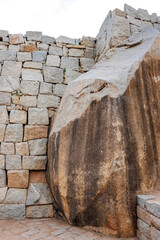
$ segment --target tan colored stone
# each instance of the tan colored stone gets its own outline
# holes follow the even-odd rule
[[[0,170],[0,188],[2,188],[6,187],[6,171],[1,169]]]
[[[84,50],[80,49],[69,49],[69,56],[74,57],[84,57]]]
[[[46,169],[47,157],[45,156],[24,156],[22,162],[22,167],[23,169],[32,170],[44,170]]]
[[[4,155],[0,155],[0,169],[5,169],[5,156]]]
[[[2,142],[1,145],[1,154],[13,155],[15,152],[14,147],[14,143],[10,143]]]
[[[52,218],[54,216],[55,212],[54,208],[53,210],[53,205],[51,204],[49,205],[44,205],[34,206],[30,206],[26,207],[26,217],[29,218]]]
[[[33,44],[29,43],[31,44],[22,44],[20,48],[20,51],[23,52],[32,52],[37,50],[36,46],[37,45]]]
[[[16,155],[28,156],[29,154],[28,142],[23,142],[19,143],[16,143],[15,146],[16,151]]]
[[[2,187],[4,188],[0,187],[0,204],[4,203],[4,202],[6,195],[8,187]]]
[[[0,92],[0,105],[10,105],[11,103],[11,94],[10,93]],[[0,89],[1,91],[1,86]]]
[[[32,140],[36,139],[47,138],[48,134],[48,126],[44,126],[40,125],[42,126],[32,125],[26,125],[24,129],[24,141]]]
[[[6,127],[6,124],[0,124],[0,142],[3,142],[4,138],[5,131]]]
[[[27,170],[9,170],[7,171],[8,181],[8,187],[11,188],[21,188],[23,189],[28,187],[29,181],[29,171]]]
[[[0,124],[3,124],[8,123],[8,114],[6,106],[0,106]]]
[[[10,44],[14,44],[12,45],[16,44],[20,44],[24,43],[23,35],[21,34],[13,34],[9,36],[10,42]]]
[[[83,45],[89,47],[93,47],[94,49],[95,45],[95,38],[89,37],[87,37],[83,36],[81,41],[81,45]]]
[[[137,207],[137,214],[138,218],[142,219],[141,220],[149,225],[150,225],[151,221],[151,215],[146,211],[138,206]]]
[[[30,171],[29,182],[32,183],[47,183],[46,176],[46,172],[44,171]]]

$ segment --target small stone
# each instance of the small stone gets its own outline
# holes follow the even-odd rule
[[[160,218],[158,218],[152,215],[150,215],[151,222],[152,226],[153,226],[160,231]]]
[[[85,58],[94,58],[95,57],[94,48],[90,48],[86,47],[85,54]]]
[[[68,48],[65,46],[63,46],[63,55],[64,57],[68,57]],[[75,45],[71,45],[69,46],[73,46]]]
[[[2,188],[6,187],[6,171],[1,169],[0,170],[0,187]]]
[[[19,52],[20,48],[20,46],[18,45],[9,45],[9,50],[10,50],[14,51]]]
[[[124,11],[126,14],[136,18],[137,16],[137,10],[130,6],[126,4],[124,4]]]
[[[8,124],[6,128],[5,139],[6,142],[22,142],[23,132],[23,125],[21,124]]]
[[[159,31],[160,31],[160,24],[158,24],[154,23],[153,26],[153,27]]]
[[[150,230],[149,225],[139,219],[137,221],[137,226],[140,232],[141,232],[147,237],[150,239],[151,233],[150,235]]]
[[[22,110],[11,110],[10,115],[10,123],[19,123],[26,124],[27,122],[27,112]]]
[[[46,172],[44,171],[30,171],[30,181],[29,179],[30,183],[47,183],[46,176]]]
[[[137,18],[138,18],[145,21],[150,21],[150,17],[148,11],[140,8],[137,10]]]
[[[53,44],[54,43],[56,39],[54,37],[46,36],[48,35],[43,35],[42,38],[42,43],[49,44]]]
[[[22,44],[20,48],[20,52],[33,52],[37,50],[36,45],[34,43],[30,44],[32,43],[28,44]]]
[[[43,82],[43,78],[42,74],[40,70],[26,69],[22,69],[22,80],[27,80],[36,81]]]
[[[160,238],[160,231],[153,227],[151,227],[151,239],[154,240],[159,240]]]
[[[29,95],[38,95],[39,87],[39,82],[35,81],[21,81],[21,90],[22,94]]]
[[[42,43],[37,43],[37,47],[39,51],[48,51],[49,47],[49,45]]]
[[[72,81],[78,78],[81,74],[82,73],[73,70],[67,69],[66,68],[65,79],[65,83],[68,84]]]
[[[17,52],[12,50],[0,50],[0,61],[16,61],[16,58]]]
[[[131,24],[130,27],[131,35],[133,35],[137,32],[139,31],[139,27],[136,26]]]
[[[55,95],[60,96],[58,97],[62,97],[65,91],[67,86],[63,84],[56,84],[55,87]]]
[[[46,205],[32,206],[28,206],[26,209],[26,217],[29,218],[52,218],[54,216],[55,212],[53,209],[53,205],[51,203],[50,205]]]
[[[29,52],[19,52],[18,51],[17,56],[19,62],[31,61],[32,59],[31,53]]]
[[[78,58],[68,57],[62,57],[61,62],[61,68],[63,68],[64,70],[64,68],[72,70],[76,70],[79,71],[79,62]]]
[[[19,77],[7,76],[0,76],[1,87],[1,91],[6,92],[13,92],[19,89],[20,89],[20,84]]]
[[[147,201],[146,203],[146,207],[147,211],[154,215],[155,217],[160,218],[160,201],[152,200],[151,201]]]
[[[29,179],[29,171],[27,170],[9,170],[7,171],[8,181],[8,187],[11,188],[21,188],[23,189],[28,187]]]
[[[7,193],[6,200],[5,198],[5,203],[10,204],[25,204],[26,200],[27,191],[28,190],[24,189],[10,188]]]
[[[57,108],[59,104],[60,100],[59,97],[51,95],[41,95],[41,93],[38,97],[38,107],[41,108],[45,108],[52,107]]]
[[[19,105],[20,103],[20,96],[18,95],[12,95],[12,103],[15,104]]]
[[[31,170],[46,170],[47,157],[45,156],[23,156],[22,164],[22,168],[24,169]]]
[[[149,225],[151,224],[151,217],[149,213],[143,209],[138,206],[137,207],[137,214],[138,218],[142,219],[141,220]]]
[[[47,125],[49,124],[48,111],[46,108],[29,108],[28,115],[28,124]]]
[[[11,169],[15,170],[22,169],[21,162],[21,156],[17,155],[7,155],[6,158],[6,170],[13,170]]]
[[[15,219],[13,220],[24,219],[25,217],[25,204],[0,204],[0,213],[1,219]]]
[[[47,55],[47,52],[45,51],[34,51],[33,54],[33,62],[41,62],[45,63]]]
[[[20,77],[21,75],[22,63],[19,62],[5,61],[3,67],[2,74],[0,75],[5,76]]]
[[[35,156],[37,156],[46,155],[47,143],[47,139],[45,138],[40,139],[32,140],[28,141],[29,147],[29,149],[30,155]]]
[[[69,49],[69,56],[70,56],[73,57],[71,56],[76,57],[84,57],[84,50],[78,49]]]
[[[49,54],[57,55],[58,56],[62,56],[62,47],[52,46],[50,46],[49,49]]]
[[[83,36],[81,41],[81,45],[82,45],[93,48],[95,47],[95,38],[89,37],[87,37]]]
[[[24,129],[24,141],[39,139],[43,138],[47,138],[48,136],[48,126],[42,126],[44,125],[39,126],[33,125],[26,125]],[[25,154],[20,154],[23,155],[27,155]]]
[[[5,156],[4,155],[0,155],[0,169],[5,169]]]
[[[51,94],[52,92],[52,84],[43,82],[41,82],[40,87],[40,94]]]
[[[4,201],[6,197],[7,189],[9,188],[5,187],[2,187],[4,188],[0,188],[0,204],[4,203]],[[1,216],[1,215],[0,214],[0,216]]]
[[[14,148],[14,143],[10,143],[2,142],[1,145],[1,154],[14,155],[14,151],[15,153]]]
[[[155,196],[149,195],[137,195],[137,203],[141,208],[145,209],[146,203],[149,199],[150,200],[157,198]]]
[[[86,58],[82,58],[80,59],[80,63],[82,70],[83,71],[85,71],[83,72],[91,70],[95,63],[94,59]]]
[[[10,33],[6,30],[0,30],[0,37],[7,37],[9,34]]]
[[[22,142],[20,143],[16,143],[15,145],[16,151],[16,155],[20,155],[25,156],[29,155],[29,153],[28,142]]]
[[[58,56],[53,55],[49,55],[48,54],[47,59],[46,65],[51,66],[59,67],[60,65],[60,57]]]
[[[0,105],[9,105],[11,104],[11,94],[9,93],[0,92]],[[1,124],[1,120],[0,121]],[[1,106],[0,107],[1,109]],[[0,115],[1,116],[1,113]],[[1,119],[1,117],[0,118]]]
[[[60,37],[56,38],[56,42],[59,43],[71,44],[75,45],[76,43],[76,39],[72,39],[64,36],[58,36]]]
[[[34,31],[27,31],[26,34],[28,42],[29,41],[33,40],[34,41],[41,41],[42,39],[42,32]]]
[[[0,124],[0,142],[3,142],[4,138],[5,131],[6,127],[6,124]]]
[[[21,34],[13,34],[9,36],[10,42],[10,44],[20,44],[24,43],[23,35]]]
[[[157,23],[158,22],[158,18],[156,13],[152,13],[152,15],[150,15],[151,24],[152,23]]]
[[[112,13],[118,16],[122,17],[126,17],[126,13],[123,11],[117,8],[115,9],[114,9]]]
[[[0,124],[3,124],[8,123],[8,112],[6,106],[0,106]]]
[[[36,96],[24,96],[20,97],[20,105],[27,107],[36,107],[37,103],[37,99]]]
[[[7,50],[8,49],[7,46],[0,44],[0,50]],[[11,50],[10,48],[9,50]]]
[[[44,69],[44,76],[45,82],[56,83],[62,83],[63,81],[63,70],[59,68],[47,66],[44,66],[43,71]]]
[[[25,62],[23,65],[24,68],[39,69],[42,69],[42,63],[38,62]]]

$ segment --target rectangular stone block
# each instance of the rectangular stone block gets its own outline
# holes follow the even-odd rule
[[[0,124],[0,142],[3,142],[4,138],[5,131],[6,127],[6,124]]]
[[[27,190],[25,189],[9,188],[11,189],[8,189],[7,195],[5,201],[6,204],[25,204],[26,202]]]
[[[146,203],[146,207],[147,211],[154,215],[155,217],[160,218],[160,201],[152,200],[151,201],[147,201]]]
[[[41,82],[40,87],[40,93],[43,94],[51,94],[52,93],[52,89],[53,87],[51,86],[54,86],[50,83]]]
[[[22,94],[27,95],[38,95],[39,87],[39,82],[35,81],[21,81],[21,90]]]
[[[23,125],[21,124],[8,124],[6,128],[5,139],[6,142],[22,142],[23,132]]]
[[[12,34],[9,36],[10,44],[20,44],[24,43],[23,35],[21,34]]]
[[[20,188],[24,189],[28,187],[29,181],[29,171],[27,170],[9,170],[7,171],[8,181],[8,187],[11,188]]]
[[[42,63],[38,62],[24,62],[23,67],[25,68],[38,69],[42,69]]]
[[[137,226],[140,232],[141,232],[147,237],[150,239],[151,236],[150,229],[149,225],[139,219],[138,218],[137,225]]]
[[[0,101],[0,105],[10,105],[11,103],[11,94],[9,93],[0,92]],[[0,87],[0,91],[1,91],[1,85]]]
[[[27,31],[26,34],[27,40],[29,41],[33,40],[34,41],[41,41],[42,39],[42,32],[34,31]]]
[[[38,97],[38,106],[39,108],[43,108],[47,107],[45,108],[52,107],[57,108],[59,104],[60,100],[59,97],[51,95],[41,95],[41,93]]]
[[[45,156],[23,156],[22,164],[22,168],[24,169],[31,170],[44,170],[46,169],[47,157]]]
[[[95,63],[94,59],[86,58],[81,58],[80,60],[80,64],[83,72],[84,71],[85,72],[91,70]]]
[[[6,197],[7,189],[9,188],[5,187],[4,188],[0,188],[0,204],[4,203],[4,201]],[[1,216],[0,214],[0,218],[1,220]]]
[[[0,106],[0,124],[3,124],[8,123],[8,112],[6,106]]]
[[[6,170],[17,170],[22,169],[21,162],[21,156],[17,155],[7,155],[6,158]]]
[[[87,37],[83,36],[81,41],[81,45],[82,45],[93,48],[95,47],[95,41],[96,39],[91,37]]]
[[[18,52],[17,54],[17,58],[19,62],[31,61],[32,59],[31,53],[29,52]]]
[[[60,57],[55,55],[49,55],[48,54],[47,59],[46,65],[55,67],[59,67],[60,65]]]
[[[1,145],[1,154],[10,155],[14,155],[14,151],[15,153],[14,148],[14,143],[10,143],[2,142]]]
[[[55,94],[56,95],[60,97],[62,97],[66,89],[67,85],[61,84],[56,84],[55,87],[55,92],[54,90]]]
[[[65,81],[63,81],[67,84],[68,84],[72,81],[78,78],[82,73],[72,70],[68,69],[66,69],[65,76]]]
[[[29,149],[30,155],[35,156],[47,155],[46,154],[47,142],[47,139],[45,138],[40,139],[32,140],[28,141],[29,147]]]
[[[27,107],[36,107],[37,105],[37,97],[35,96],[24,96],[20,97],[20,105]]]
[[[141,220],[149,225],[150,225],[151,221],[151,217],[149,213],[143,209],[138,206],[137,207],[137,214],[138,218],[142,219]]]
[[[25,156],[29,155],[29,153],[28,142],[23,142],[19,143],[16,143],[15,145],[16,151],[16,155],[20,155],[24,156],[27,155]]]
[[[5,169],[5,156],[4,155],[0,155],[0,169]]]
[[[49,124],[48,110],[45,108],[29,108],[28,115],[28,124],[47,125]]]
[[[67,69],[78,71],[79,71],[79,59],[78,58],[70,57],[62,57],[61,62],[61,68],[64,69],[64,68]]]
[[[20,77],[21,75],[22,63],[19,62],[5,61],[3,66],[2,73],[1,75],[3,76],[7,76]]]
[[[153,227],[151,227],[151,239],[154,240],[159,240],[160,238],[160,231]]]
[[[42,74],[40,70],[30,69],[22,69],[22,80],[35,81],[43,82],[43,78]]]
[[[13,220],[24,219],[25,217],[25,204],[0,204],[0,218],[3,219],[15,219]]]
[[[11,110],[10,115],[10,123],[19,123],[26,124],[27,122],[27,112],[22,110]]]
[[[42,126],[32,125],[26,125],[24,128],[24,141],[32,140],[36,139],[47,138],[48,136],[48,126],[44,126],[40,125]]]
[[[151,225],[160,231],[160,218],[158,218],[152,215],[150,215],[151,223]]]
[[[46,176],[46,171],[30,171],[30,175],[29,180],[30,183],[47,183]]]
[[[90,48],[86,47],[85,52],[85,58],[95,58],[95,52],[94,48]]]
[[[12,92],[17,90],[20,89],[20,84],[19,77],[7,76],[0,76],[0,80],[1,84],[0,91],[5,92],[9,92],[13,93]]]
[[[137,195],[137,203],[141,208],[145,209],[146,205],[146,202],[149,200],[155,199],[157,197],[150,195]]]
[[[84,57],[84,50],[80,49],[76,49],[73,48],[69,49],[69,56],[74,57]]]
[[[62,56],[62,47],[52,46],[50,46],[49,49],[49,54],[57,55],[58,56]]]
[[[47,66],[44,66],[43,68],[44,72],[44,76],[45,82],[56,83],[62,83],[63,81],[63,70],[59,68]]]
[[[6,171],[2,169],[0,169],[0,188],[2,188],[6,187]]]
[[[30,42],[28,43],[27,41],[27,44],[21,44],[20,48],[20,52],[32,52],[37,50],[36,46],[34,42]]]
[[[16,61],[16,58],[17,52],[12,50],[0,50],[0,61]]]
[[[43,35],[42,38],[42,43],[49,44],[53,44],[54,43],[56,39],[54,37],[46,36],[48,35]]]
[[[0,37],[7,37],[9,34],[10,33],[6,30],[0,30]]]
[[[49,47],[49,45],[42,43],[37,43],[37,47],[39,51],[48,51]]]
[[[74,39],[64,36],[58,36],[60,37],[56,38],[56,42],[59,43],[71,44],[75,45],[76,43],[76,39]]]
[[[35,206],[28,206],[26,209],[26,217],[29,218],[52,218],[54,216],[55,212],[53,208],[53,205],[51,204],[47,205],[43,205]]]
[[[47,52],[45,51],[34,51],[33,54],[33,62],[40,62],[45,63],[47,55]]]
[[[18,45],[9,45],[9,50],[16,51],[17,53],[20,49],[20,46]]]

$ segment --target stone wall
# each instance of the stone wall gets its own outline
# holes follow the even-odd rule
[[[83,73],[91,69],[94,64],[95,46],[95,39],[87,37],[80,39],[73,39],[62,36],[56,39],[52,37],[42,35],[42,32],[27,32],[25,36],[21,34],[9,34],[8,31],[0,31],[0,219],[10,218],[19,219],[27,217],[37,218],[38,217],[54,217],[53,200],[45,175],[47,156],[47,143],[49,119],[56,111],[67,85]]]
[[[138,230],[137,233],[137,237],[142,240],[156,240],[160,239],[160,199],[158,196],[152,195],[138,195],[137,198],[137,205],[138,203],[137,210],[137,214],[138,218],[137,223]]]

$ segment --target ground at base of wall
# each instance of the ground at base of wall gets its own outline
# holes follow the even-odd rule
[[[53,239],[62,240],[115,240],[119,238],[116,238],[101,236],[95,233],[91,232],[88,231],[83,228],[75,227],[69,225],[61,220],[56,219],[51,218],[53,219],[38,219],[10,220],[0,220],[0,240],[33,240],[55,240]],[[129,238],[131,239],[126,239],[129,240],[137,240],[137,238]]]

